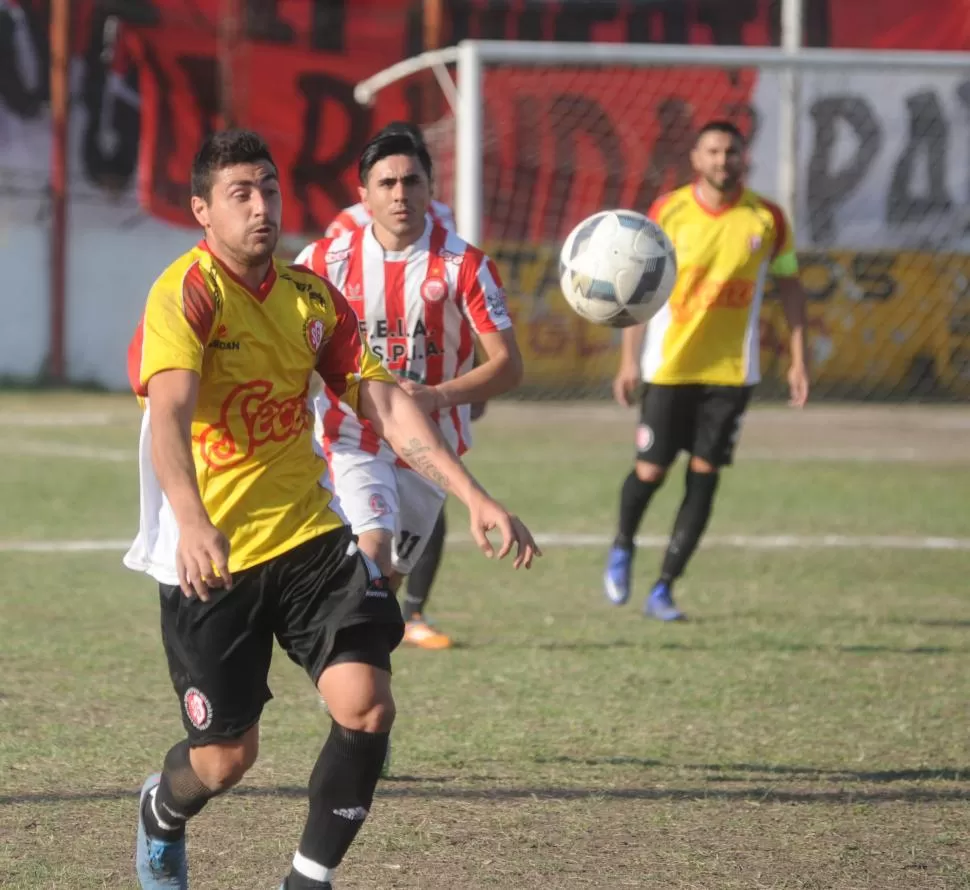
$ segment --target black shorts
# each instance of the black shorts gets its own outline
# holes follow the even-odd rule
[[[641,403],[640,424],[637,430],[637,459],[663,467],[671,466],[680,451],[685,451],[718,467],[731,465],[742,419],[753,391],[753,386],[721,386],[690,384],[668,385],[646,384]]]
[[[239,738],[259,720],[264,704],[273,697],[267,683],[274,637],[290,658],[305,669],[315,684],[327,665],[342,661],[358,661],[390,671],[390,654],[403,638],[403,620],[397,600],[392,594],[376,595],[369,589],[370,574],[348,528],[341,528],[306,542],[262,564],[234,574],[232,590],[211,590],[209,602],[185,597],[179,586],[160,585],[162,639],[173,684],[180,700],[183,722],[192,745]]]

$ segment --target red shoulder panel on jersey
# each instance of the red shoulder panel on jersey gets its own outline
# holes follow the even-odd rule
[[[207,286],[202,272],[198,262],[191,265],[183,277],[182,285],[181,302],[183,314],[202,345],[206,345],[213,325],[215,310],[215,304],[212,295]]]
[[[659,217],[664,206],[668,203],[675,193],[673,190],[657,197],[653,202],[647,212],[647,217],[659,225]]]
[[[361,372],[360,357],[362,346],[357,317],[341,292],[329,284],[329,291],[336,315],[336,322],[331,336],[322,346],[316,369],[329,389],[339,397],[347,390],[347,375]]]
[[[144,336],[144,315],[139,320],[133,336],[129,344],[127,352],[127,373],[130,387],[136,396],[147,397],[147,387],[141,382],[141,367]]]
[[[788,228],[784,213],[780,206],[758,194],[759,201],[768,209],[772,216],[775,224],[776,236],[771,257],[773,261],[779,255],[787,239],[788,232]]]

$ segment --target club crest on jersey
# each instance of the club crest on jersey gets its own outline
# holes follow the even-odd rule
[[[323,342],[325,329],[323,321],[319,318],[311,317],[305,322],[304,329],[304,333],[308,346],[313,353],[318,352]]]
[[[433,303],[439,302],[447,296],[448,290],[447,284],[442,278],[436,277],[432,277],[426,279],[421,286],[420,292],[422,297],[426,302]]]

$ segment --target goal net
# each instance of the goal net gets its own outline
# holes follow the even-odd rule
[[[748,136],[748,186],[793,209],[802,278],[810,299],[810,339],[816,395],[863,397],[965,396],[970,390],[970,141],[966,137],[970,87],[959,60],[940,55],[807,51],[791,59],[774,50],[698,47],[469,43],[460,52],[456,108],[422,121],[435,161],[438,198],[457,204],[461,233],[491,253],[504,277],[526,361],[526,392],[535,396],[605,395],[616,368],[618,333],[589,325],[569,311],[558,287],[558,249],[571,228],[590,213],[615,206],[645,211],[659,194],[692,181],[689,154],[697,128],[710,119],[731,119]],[[787,366],[787,331],[780,305],[769,296],[761,315],[762,393],[782,393]]]

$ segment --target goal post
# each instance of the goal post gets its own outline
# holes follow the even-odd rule
[[[818,394],[877,396],[970,394],[970,84],[970,54],[889,51],[497,41],[466,41],[404,61],[357,85],[358,101],[373,102],[386,85],[428,68],[435,72],[452,112],[428,125],[440,197],[455,204],[459,233],[495,256],[521,317],[530,320],[530,380],[542,393],[580,389],[603,393],[615,363],[615,338],[608,332],[572,323],[557,294],[555,258],[566,233],[585,215],[613,206],[645,211],[656,195],[690,181],[689,153],[695,128],[710,118],[731,118],[749,138],[749,185],[784,206],[794,225],[810,307]],[[762,315],[762,363],[768,377],[783,386],[786,346],[783,316],[770,299]]]

